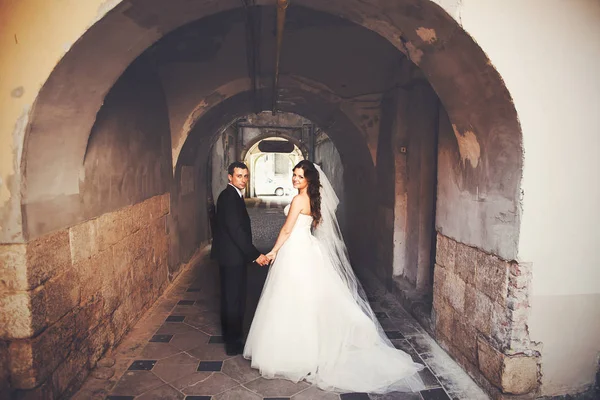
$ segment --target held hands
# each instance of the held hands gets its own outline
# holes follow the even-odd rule
[[[262,266],[267,266],[270,262],[269,258],[266,256],[262,254],[254,261],[258,264]]]
[[[262,254],[254,261],[261,266],[267,266],[275,259],[277,252],[272,251],[265,255]]]
[[[267,259],[268,257],[269,262],[272,262],[275,258],[277,254],[277,252],[276,251],[272,251],[266,254]]]

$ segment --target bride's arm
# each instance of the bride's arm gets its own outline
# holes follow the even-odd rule
[[[288,213],[285,223],[281,229],[276,242],[273,248],[267,255],[271,259],[275,257],[276,254],[281,247],[289,237],[295,224],[297,220],[299,215],[303,208],[303,204],[302,200],[299,196],[295,196],[292,201]]]

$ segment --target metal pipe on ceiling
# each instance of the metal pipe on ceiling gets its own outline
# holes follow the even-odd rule
[[[245,10],[246,18],[246,53],[248,69],[248,74],[251,81],[253,104],[254,112],[259,113],[262,109],[262,97],[259,90],[260,84],[261,67],[260,62],[260,43],[261,21],[261,13],[260,9],[256,4],[256,0],[241,0],[242,5]]]
[[[285,25],[286,10],[289,5],[289,0],[277,0],[277,33],[276,44],[275,65],[274,72],[273,93],[273,97],[272,110],[274,114],[277,110],[278,85],[279,81],[279,70],[281,51],[283,37],[283,33]]]

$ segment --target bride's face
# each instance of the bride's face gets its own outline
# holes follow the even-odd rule
[[[308,181],[304,176],[304,171],[300,168],[298,168],[293,171],[293,175],[292,179],[293,185],[294,188],[299,190],[305,189],[308,185]]]

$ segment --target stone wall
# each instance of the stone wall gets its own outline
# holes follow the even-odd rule
[[[0,386],[0,398],[10,390],[19,398],[45,399],[54,398],[79,385],[106,350],[120,341],[127,331],[157,298],[168,284],[167,273],[168,233],[166,229],[166,220],[170,205],[168,194],[162,194],[133,205],[100,216],[71,227],[48,234],[22,245],[0,245],[0,352],[0,382],[9,382],[10,388]]]
[[[433,302],[436,339],[465,369],[480,384],[495,398],[503,398],[507,395],[534,395],[539,387],[539,353],[529,338],[527,320],[530,306],[528,295],[531,278],[531,265],[501,259],[496,256],[458,242],[438,233],[436,262],[434,270],[434,291]]]
[[[169,217],[170,235],[169,272],[173,277],[180,272],[181,265],[187,263],[202,243],[209,242],[211,235],[208,200],[209,194],[207,179],[209,174],[208,161],[209,152],[207,147],[198,152],[196,159],[191,164],[183,165],[179,164],[175,173],[175,183],[171,191],[171,213]]]

